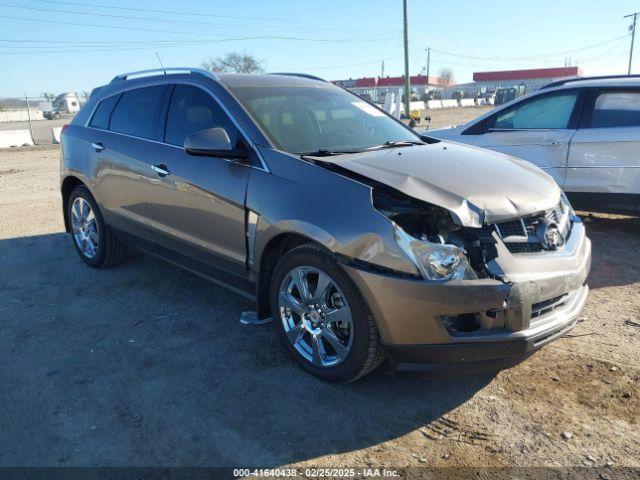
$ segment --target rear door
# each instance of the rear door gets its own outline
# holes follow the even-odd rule
[[[575,133],[581,106],[581,93],[576,90],[565,90],[557,92],[544,93],[515,104],[497,113],[483,122],[483,133],[477,136],[473,144],[518,157],[531,162],[543,169],[552,176],[561,187],[565,181],[567,156],[571,139]]]
[[[600,204],[604,202],[615,208],[625,209],[634,208],[638,205],[640,194],[640,89],[604,89],[595,89],[590,93],[585,108],[585,114],[580,128],[573,138],[571,143],[565,189],[582,203],[591,201]]]
[[[158,179],[149,166],[162,155],[162,145],[156,140],[160,113],[168,85],[155,85],[133,89],[103,100],[98,106],[89,124],[92,137],[92,151],[94,156],[95,174],[95,192],[103,211],[107,223],[116,228],[128,232],[143,235],[150,223],[148,203]]]

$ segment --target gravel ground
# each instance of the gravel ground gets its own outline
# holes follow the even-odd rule
[[[587,218],[587,231],[593,242],[592,290],[581,320],[571,334],[546,347],[520,365],[497,374],[436,378],[379,371],[352,385],[324,384],[296,368],[279,344],[273,325],[250,327],[238,323],[240,313],[253,307],[249,302],[195,276],[152,258],[137,254],[121,267],[96,271],[82,264],[63,229],[58,182],[58,148],[0,150],[0,466],[157,465],[285,465],[406,467],[413,466],[573,466],[640,466],[640,341],[640,219],[600,215]]]
[[[420,119],[424,120],[424,116],[428,116],[432,119],[428,128],[432,129],[465,123],[495,108],[491,106],[484,106],[482,107],[452,108],[450,109],[430,110],[424,111]],[[425,128],[426,124],[422,121],[420,125],[416,127],[416,130],[422,130]]]

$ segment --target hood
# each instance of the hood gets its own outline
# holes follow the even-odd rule
[[[396,189],[412,197],[444,208],[452,212],[457,223],[464,226],[479,227],[484,223],[492,223],[540,212],[554,207],[560,199],[560,189],[552,178],[537,167],[527,162],[497,152],[449,142],[439,142],[434,144],[377,150],[353,154],[321,158],[322,161],[331,163]]]

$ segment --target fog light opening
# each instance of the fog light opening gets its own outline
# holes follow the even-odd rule
[[[480,328],[479,315],[476,313],[469,313],[465,314],[444,316],[441,317],[444,325],[452,336],[453,335],[476,332]]]

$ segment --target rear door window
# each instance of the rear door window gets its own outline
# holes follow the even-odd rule
[[[561,93],[563,94],[546,95],[513,106],[497,116],[491,128],[500,129],[564,129],[568,128],[575,105],[578,97],[578,93]]]
[[[622,127],[640,126],[640,91],[610,91],[598,94],[595,100],[594,105],[589,124],[589,128],[599,128]]]
[[[155,139],[155,135],[163,96],[166,86],[162,85],[158,86],[146,87],[128,91],[122,94],[111,116],[110,126],[110,130],[115,132],[122,133],[146,139]]]
[[[192,133],[211,128],[222,127],[227,131],[232,145],[236,145],[238,138],[237,130],[227,115],[212,97],[199,87],[179,84],[175,86],[168,112],[165,133],[165,142],[169,144],[182,147],[187,136]]]
[[[101,101],[96,109],[89,126],[96,128],[106,130],[109,128],[109,122],[112,110],[118,99],[120,95],[114,95]]]

